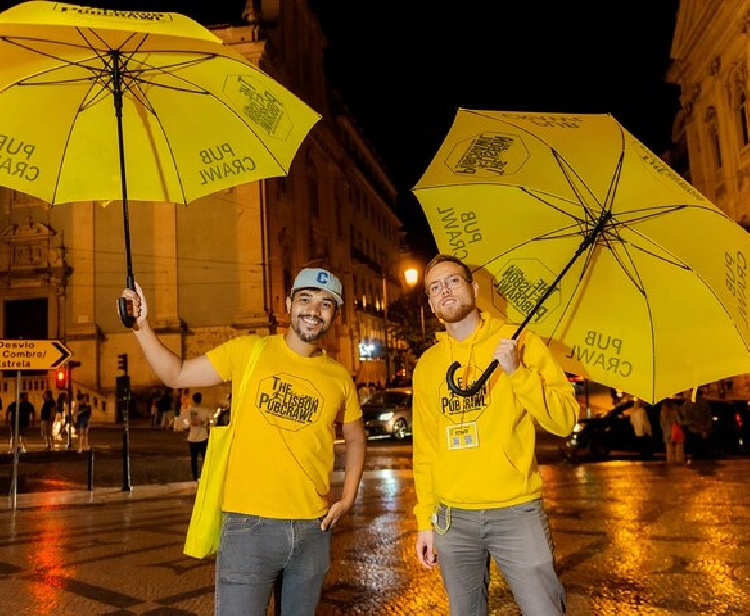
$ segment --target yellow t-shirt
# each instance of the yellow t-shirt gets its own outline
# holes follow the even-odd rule
[[[325,514],[334,459],[333,445],[336,419],[345,423],[355,421],[362,416],[354,383],[344,366],[324,354],[310,358],[300,356],[288,347],[282,334],[269,337],[241,398],[238,392],[256,336],[245,336],[234,339],[208,352],[207,356],[224,381],[233,380],[231,421],[237,421],[228,466],[223,504],[224,511],[274,518],[313,519]]]

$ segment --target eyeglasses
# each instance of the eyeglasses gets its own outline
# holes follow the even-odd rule
[[[458,287],[463,283],[468,282],[463,276],[456,274],[448,276],[441,281],[435,281],[427,285],[426,289],[428,296],[433,297],[437,296],[445,289],[452,290]]]

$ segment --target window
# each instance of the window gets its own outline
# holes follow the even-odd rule
[[[339,197],[336,194],[335,203],[335,219],[336,233],[339,238],[343,237],[342,211],[342,205]]]
[[[307,152],[307,161],[308,197],[310,208],[310,215],[318,219],[320,215],[318,181],[316,167],[310,151]]]
[[[717,113],[715,107],[711,106],[707,108],[706,117],[706,123],[708,127],[709,142],[714,158],[714,164],[717,171],[722,168],[721,142],[720,140]]]
[[[743,90],[740,94],[738,111],[741,145],[744,147],[750,143],[750,132],[748,124],[748,113],[747,98],[745,93]]]

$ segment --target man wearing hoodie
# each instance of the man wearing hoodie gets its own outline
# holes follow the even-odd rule
[[[478,287],[468,266],[451,255],[438,255],[425,267],[425,286],[432,312],[445,323],[446,332],[438,335],[439,341],[422,355],[414,372],[413,470],[418,502],[414,508],[418,527],[416,550],[418,561],[429,569],[439,564],[452,616],[485,616],[489,609],[489,557],[494,558],[523,614],[536,616],[565,614],[565,592],[555,572],[550,532],[541,499],[542,482],[535,459],[535,420],[545,429],[562,437],[572,432],[580,410],[572,387],[540,338],[525,329],[515,342],[512,338],[517,326],[479,311],[476,302]],[[465,398],[451,393],[446,382],[446,371],[455,360],[461,363],[455,379],[460,388],[467,389],[494,358],[500,364],[477,394]]]

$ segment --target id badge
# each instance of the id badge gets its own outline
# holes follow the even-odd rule
[[[479,446],[477,425],[475,421],[466,423],[451,425],[446,428],[448,444],[448,450],[465,449]]]

